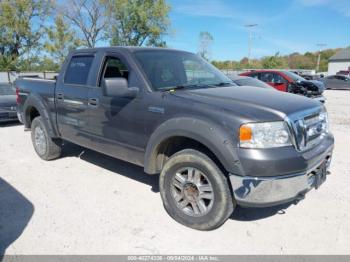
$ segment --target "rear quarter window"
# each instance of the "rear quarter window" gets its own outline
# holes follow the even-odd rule
[[[71,58],[71,60],[67,68],[65,76],[64,81],[67,84],[74,84],[83,85],[87,84],[87,81],[90,69],[92,64],[93,58],[93,56],[76,56]]]

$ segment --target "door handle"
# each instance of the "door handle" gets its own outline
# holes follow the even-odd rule
[[[56,96],[57,99],[59,100],[63,100],[64,98],[64,94],[62,93],[58,93]]]
[[[93,107],[97,107],[99,105],[99,101],[98,98],[89,98],[88,101],[88,105]]]

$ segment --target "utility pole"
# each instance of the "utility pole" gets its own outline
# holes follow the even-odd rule
[[[248,64],[250,64],[251,57],[252,45],[252,28],[258,26],[258,24],[246,24],[245,26],[248,30],[249,35],[248,46]]]
[[[318,43],[316,44],[319,48],[318,58],[317,61],[316,72],[320,71],[319,70],[320,62],[321,57],[322,47],[324,47],[327,45],[323,43]]]

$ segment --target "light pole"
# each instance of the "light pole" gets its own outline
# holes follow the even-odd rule
[[[316,44],[319,48],[318,58],[317,61],[316,72],[320,71],[319,70],[321,55],[322,47],[324,47],[327,45],[323,43],[318,43]]]
[[[251,57],[252,43],[252,28],[258,26],[258,24],[246,24],[245,26],[248,30],[249,35],[248,50],[248,64],[250,64]]]

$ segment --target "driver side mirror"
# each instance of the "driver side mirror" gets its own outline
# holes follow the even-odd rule
[[[139,90],[137,87],[128,87],[128,82],[126,78],[122,77],[118,77],[114,78],[109,78],[103,79],[102,84],[105,96],[114,97],[135,98]]]

